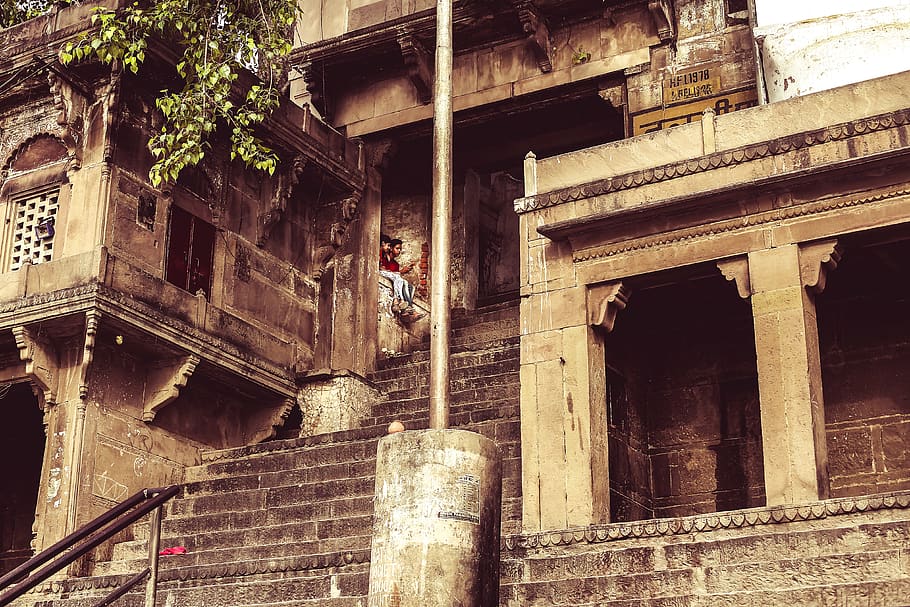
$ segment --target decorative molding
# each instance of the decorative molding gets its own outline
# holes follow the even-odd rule
[[[41,330],[22,325],[13,327],[12,331],[19,353],[19,359],[25,363],[25,373],[32,385],[43,394],[45,406],[57,404],[58,376],[59,371],[56,351],[53,345],[47,337],[41,334]]]
[[[614,256],[620,254],[683,242],[706,236],[712,236],[740,231],[769,223],[813,215],[840,209],[854,207],[906,196],[910,196],[910,189],[901,189],[855,199],[830,199],[798,206],[782,208],[705,225],[701,225],[665,233],[657,234],[612,244],[573,252],[573,261],[578,262]]]
[[[82,361],[79,368],[79,397],[83,400],[87,399],[88,389],[88,385],[87,381],[89,369],[93,360],[96,336],[101,316],[100,312],[94,309],[86,311],[85,320],[86,323]]]
[[[638,171],[533,196],[515,199],[515,211],[520,214],[564,203],[613,193],[684,176],[736,165],[767,157],[779,155],[814,146],[910,124],[910,109],[901,110],[815,130],[798,133],[776,139],[661,166]]]
[[[398,39],[398,43],[401,50],[402,59],[407,70],[407,74],[417,93],[419,101],[425,105],[431,102],[433,97],[433,86],[434,76],[433,59],[430,53],[417,37],[411,34],[402,34]]]
[[[675,13],[672,0],[649,0],[648,7],[657,31],[659,39],[664,43],[674,41],[676,34],[675,17]]]
[[[803,285],[812,293],[821,294],[826,286],[828,273],[836,269],[842,256],[842,252],[836,239],[827,240],[803,244],[799,245],[799,254],[800,274]]]
[[[727,281],[734,282],[740,297],[744,299],[749,299],[753,293],[751,286],[748,257],[746,255],[733,258],[717,261],[716,266]]]
[[[298,155],[290,162],[284,163],[284,167],[279,174],[277,185],[273,194],[270,206],[267,210],[259,215],[258,222],[257,246],[264,247],[269,238],[273,229],[283,217],[286,211],[288,202],[307,164],[306,156]]]
[[[527,41],[542,73],[548,73],[552,71],[551,49],[552,45],[547,21],[538,7],[530,0],[520,0],[514,3],[523,31],[527,36]]]
[[[742,529],[767,525],[819,520],[834,516],[910,508],[910,491],[862,497],[841,498],[795,506],[758,508],[746,510],[723,512],[686,517],[649,520],[637,522],[596,525],[579,529],[504,537],[501,544],[503,550],[510,551],[619,541],[631,538],[665,537],[730,529]]]
[[[613,330],[618,312],[626,308],[629,297],[629,293],[620,281],[606,283],[590,286],[587,291],[587,300],[588,322],[591,326],[603,328],[608,333]]]
[[[152,422],[160,410],[178,398],[181,389],[185,387],[201,360],[199,356],[191,354],[172,361],[165,362],[148,370],[145,389],[146,399],[143,409],[142,420],[147,423]]]

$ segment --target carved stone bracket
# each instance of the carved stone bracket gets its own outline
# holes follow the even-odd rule
[[[59,129],[58,133],[72,159],[69,166],[69,170],[76,170],[81,167],[84,139],[83,135],[84,127],[83,115],[85,107],[85,100],[82,96],[77,94],[72,86],[55,72],[51,70],[47,76],[51,94],[58,113],[56,119]]]
[[[283,217],[289,200],[307,163],[306,157],[298,155],[279,172],[278,181],[271,202],[270,207],[259,215],[258,224],[257,246],[263,247],[269,239],[273,229]]]
[[[599,87],[598,93],[599,97],[610,104],[614,109],[620,109],[625,103],[623,97],[623,85],[621,84],[609,85],[605,84]]]
[[[142,421],[151,422],[162,408],[172,403],[180,395],[180,389],[186,386],[188,380],[192,375],[201,359],[196,355],[190,354],[148,370],[146,382],[146,400],[143,408]]]
[[[287,397],[280,400],[277,406],[270,406],[265,409],[259,414],[252,417],[250,423],[252,430],[252,434],[247,438],[247,442],[251,444],[261,442],[272,438],[276,435],[278,430],[285,422],[296,402],[295,398]]]
[[[531,1],[522,0],[515,3],[520,22],[539,67],[542,72],[547,73],[552,71],[551,51],[552,45],[548,26],[545,18],[538,7]]]
[[[657,29],[659,39],[663,42],[668,42],[674,40],[676,35],[676,31],[674,13],[674,8],[671,0],[649,0],[648,4],[648,8]]]
[[[800,245],[799,252],[800,274],[803,285],[811,292],[819,294],[825,290],[828,273],[836,268],[842,256],[842,251],[837,241],[832,239]]]
[[[40,335],[40,331],[26,326],[15,326],[12,330],[19,353],[20,360],[25,361],[25,373],[34,387],[43,394],[45,406],[56,404],[58,385],[58,368],[57,355],[53,344],[44,336]]]
[[[86,313],[86,325],[83,352],[83,356],[79,371],[79,395],[80,399],[85,400],[88,393],[88,385],[87,381],[89,368],[93,359],[97,331],[100,321],[101,313],[96,310],[91,310]]]
[[[331,121],[331,111],[326,102],[324,87],[325,88],[323,69],[312,62],[308,61],[296,67],[301,74],[310,95],[310,103],[326,121]]]
[[[314,257],[314,269],[313,278],[319,281],[329,262],[344,242],[347,229],[356,216],[359,202],[359,196],[351,196],[339,202],[340,212],[340,217],[331,224],[326,242],[316,250]]]
[[[618,312],[627,306],[629,294],[620,281],[616,281],[590,286],[587,293],[587,303],[588,321],[590,325],[604,329],[608,333],[613,330]]]
[[[747,300],[752,294],[751,282],[749,274],[749,263],[746,255],[734,258],[717,261],[716,265],[726,280],[734,282],[740,297]]]
[[[403,34],[399,36],[398,41],[408,76],[416,90],[421,103],[428,104],[432,100],[434,75],[432,55],[416,37],[410,34]]]

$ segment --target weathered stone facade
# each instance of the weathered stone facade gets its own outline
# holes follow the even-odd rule
[[[826,15],[802,14],[788,23],[763,0],[516,1],[455,3],[455,130],[452,300],[460,321],[453,330],[453,424],[495,439],[503,454],[501,606],[900,605],[910,596],[910,438],[908,289],[902,264],[910,252],[910,77],[896,55],[862,77],[838,39],[860,40],[871,26],[902,42],[907,12],[884,2],[857,14],[835,2]],[[375,440],[394,418],[415,429],[427,426],[426,321],[405,325],[390,310],[389,286],[375,272],[380,232],[401,238],[420,294],[428,289],[434,3],[396,0],[302,1],[291,99],[267,130],[285,162],[273,179],[254,175],[216,153],[172,188],[151,188],[144,142],[157,119],[150,100],[159,85],[91,65],[72,69],[32,61],[80,30],[86,7],[68,8],[9,30],[12,43],[0,52],[0,76],[16,83],[0,93],[0,208],[8,219],[0,238],[0,391],[15,428],[6,436],[33,460],[5,485],[20,496],[39,485],[37,507],[13,498],[4,503],[2,555],[12,564],[140,487],[186,481],[164,534],[192,552],[167,563],[162,579],[167,605],[366,604]],[[145,544],[140,530],[71,573],[95,573],[42,589],[51,605],[98,596],[136,566]],[[212,237],[209,273],[201,276],[172,265],[177,221]],[[845,70],[826,72],[797,34],[843,61]],[[41,217],[17,216],[33,204]]]

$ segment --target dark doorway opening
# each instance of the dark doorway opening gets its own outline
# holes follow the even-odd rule
[[[762,444],[754,334],[751,308],[711,263],[641,277],[627,281],[631,294],[628,306],[617,319],[614,331],[605,339],[611,503],[611,519],[615,522],[691,515],[759,506],[764,504]]]
[[[826,289],[816,300],[824,396],[830,490],[832,498],[910,489],[910,334],[910,283],[905,280],[907,260],[910,256],[910,229],[898,227],[850,235],[839,239],[844,253],[836,270],[829,273]]]
[[[0,427],[0,461],[6,462],[0,485],[0,575],[8,572],[32,556],[31,544],[45,445],[45,435],[43,425],[43,414],[28,383],[18,383],[0,386],[0,408],[4,416],[4,422]]]

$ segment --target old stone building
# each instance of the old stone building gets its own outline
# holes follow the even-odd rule
[[[514,0],[454,2],[454,154],[452,424],[496,439],[503,457],[500,606],[910,605],[910,373],[910,298],[903,264],[910,253],[910,67],[906,59],[910,6],[901,1],[784,4],[766,0]],[[158,120],[151,102],[169,56],[162,49],[141,79],[92,64],[63,69],[54,50],[84,29],[88,5],[66,8],[7,30],[0,61],[0,203],[6,218],[0,244],[3,447],[6,462],[0,492],[0,574],[141,487],[184,484],[167,511],[163,541],[189,551],[162,561],[160,605],[367,605],[376,441],[395,418],[411,429],[427,427],[427,319],[404,323],[389,309],[390,291],[374,267],[381,232],[403,239],[423,310],[429,282],[434,3],[421,0],[302,1],[289,98],[266,131],[284,161],[272,179],[252,173],[215,152],[171,188],[154,189],[145,178],[151,159],[143,144]],[[147,529],[139,526],[31,595],[21,604],[88,605],[144,566]]]

